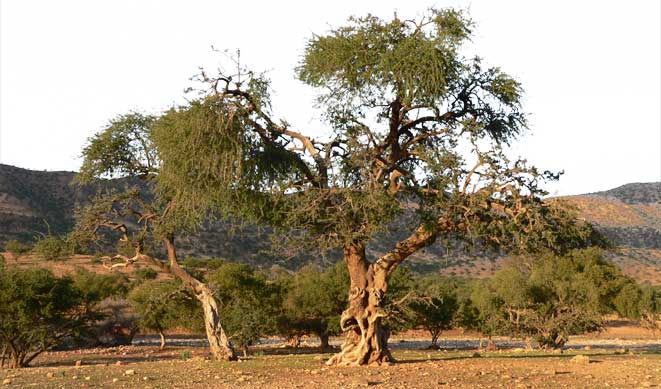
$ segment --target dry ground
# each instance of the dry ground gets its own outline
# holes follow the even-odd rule
[[[161,353],[154,346],[129,347],[87,350],[72,352],[52,352],[38,359],[34,367],[15,370],[0,370],[0,380],[11,380],[4,387],[66,388],[73,387],[172,388],[343,388],[366,387],[389,388],[480,387],[532,388],[581,387],[653,387],[661,384],[661,354],[649,352],[629,352],[625,350],[596,350],[566,351],[562,354],[554,353],[526,352],[519,350],[477,353],[473,351],[443,351],[395,350],[394,355],[400,363],[382,367],[326,367],[323,362],[332,354],[320,352],[316,349],[257,349],[253,355],[234,363],[210,361],[204,348],[170,347]],[[576,355],[587,355],[590,363],[576,363],[571,359]],[[81,361],[80,368],[75,366],[77,360]]]

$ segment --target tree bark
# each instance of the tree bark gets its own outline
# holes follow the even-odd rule
[[[318,336],[320,340],[320,348],[322,349],[326,349],[330,348],[329,339],[329,335],[324,333],[318,333]]]
[[[387,347],[389,332],[382,324],[382,320],[386,315],[382,306],[382,301],[387,290],[389,277],[401,262],[416,251],[434,242],[437,234],[420,225],[410,236],[396,244],[394,248],[373,263],[369,263],[366,258],[364,242],[355,242],[344,246],[344,259],[348,269],[351,281],[349,293],[349,307],[343,312],[340,323],[341,329],[347,333],[341,352],[332,357],[326,364],[331,365],[359,365],[384,364],[395,362]]]
[[[365,246],[361,244],[353,244],[344,247],[344,259],[347,265],[351,280],[349,295],[349,307],[343,312],[340,323],[341,329],[347,333],[346,338],[340,352],[332,357],[326,364],[331,365],[377,365],[386,364],[394,361],[387,346],[389,332],[382,324],[382,320],[385,314],[381,305],[382,298],[387,289],[387,276],[375,270],[374,264],[369,264],[365,257]]]
[[[164,350],[166,345],[166,342],[164,333],[161,329],[159,332],[160,339],[160,343],[159,350]]]
[[[219,310],[217,302],[210,287],[191,276],[184,269],[180,267],[177,260],[173,237],[165,240],[168,254],[168,258],[171,272],[192,289],[196,297],[203,307],[204,319],[206,333],[212,355],[218,360],[235,361],[237,358],[235,351],[221,324]]]
[[[433,331],[431,333],[432,337],[432,341],[430,347],[429,345],[429,349],[434,350],[439,350],[440,348],[438,345],[438,339],[440,335],[440,331],[437,332]]]

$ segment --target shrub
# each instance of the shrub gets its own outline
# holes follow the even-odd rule
[[[72,253],[71,249],[67,242],[53,235],[49,234],[38,239],[33,248],[34,253],[38,255],[41,259],[49,261],[57,261],[62,260],[71,255]]]
[[[203,328],[203,321],[201,316],[199,303],[179,281],[157,281],[151,280],[145,282],[130,292],[129,301],[140,318],[138,324],[141,330],[156,331],[161,337],[161,348],[165,347],[165,339],[164,332],[171,328],[184,328],[189,330],[198,331]]]
[[[89,317],[76,308],[84,304],[83,295],[74,287],[71,278],[56,278],[50,271],[43,269],[32,268],[26,270],[10,269],[0,272],[0,342],[4,348],[8,349],[11,355],[10,368],[26,367],[37,355],[58,345],[66,337],[75,335],[87,324]]]
[[[144,268],[136,269],[133,273],[134,277],[136,278],[136,282],[140,283],[148,280],[152,280],[157,278],[158,274],[158,272],[153,269],[149,267]]]

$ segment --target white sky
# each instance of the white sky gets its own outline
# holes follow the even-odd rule
[[[0,0],[0,163],[38,170],[76,170],[80,164],[80,150],[88,138],[114,116],[134,109],[155,113],[183,100],[183,90],[200,65],[211,66],[220,58],[210,48],[242,49],[242,60],[256,70],[268,70],[275,91],[274,112],[308,134],[317,132],[322,128],[312,107],[313,91],[295,80],[293,71],[308,37],[342,25],[348,16],[370,13],[389,19],[396,9],[399,17],[412,17],[431,6],[468,8],[477,26],[469,53],[481,55],[488,64],[498,66],[521,81],[526,92],[524,110],[530,114],[531,132],[518,142],[515,151],[543,169],[567,171],[559,183],[548,186],[552,194],[576,194],[608,189],[630,182],[661,181],[661,2],[654,0],[602,1],[417,1],[260,1],[72,1]]]

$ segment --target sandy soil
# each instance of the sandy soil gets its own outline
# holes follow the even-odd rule
[[[117,348],[48,353],[38,360],[35,367],[15,370],[0,370],[0,380],[10,380],[4,387],[67,388],[72,387],[209,388],[342,388],[365,387],[394,388],[471,387],[545,388],[566,387],[652,387],[661,384],[661,354],[652,352],[632,352],[625,350],[586,350],[561,353],[524,352],[520,350],[476,353],[472,351],[443,351],[395,350],[394,355],[399,362],[390,366],[374,367],[326,367],[324,363],[331,353],[319,353],[319,349],[272,349],[254,350],[255,354],[234,363],[210,361],[204,348],[172,347],[162,351],[150,346],[130,346]],[[575,355],[585,355],[588,359],[575,362]],[[75,367],[76,361],[81,361],[81,367]]]

